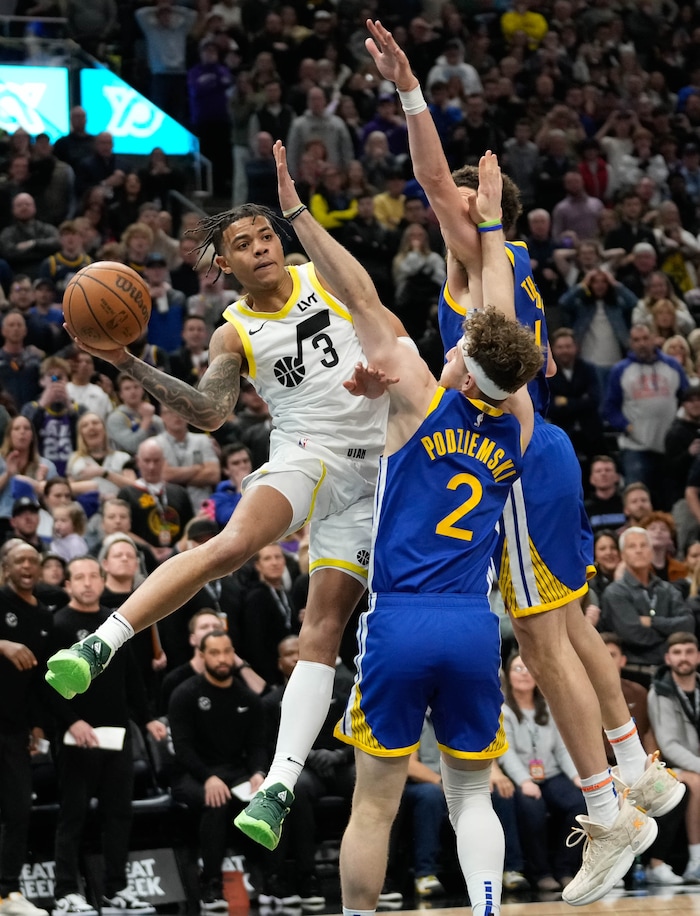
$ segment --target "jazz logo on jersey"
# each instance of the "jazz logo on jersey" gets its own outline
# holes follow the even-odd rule
[[[288,355],[280,358],[274,363],[273,368],[276,380],[285,387],[290,388],[297,387],[304,379],[307,369],[304,359],[304,341],[309,340],[314,351],[319,351],[323,356],[319,363],[326,368],[331,368],[339,363],[339,358],[331,339],[323,330],[330,326],[329,311],[325,310],[313,315],[301,322],[297,327],[297,355]]]

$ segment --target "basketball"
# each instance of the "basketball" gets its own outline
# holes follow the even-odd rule
[[[146,283],[137,272],[120,262],[108,261],[98,261],[83,268],[75,274],[66,287],[63,300],[64,318],[71,335],[88,346],[96,349],[107,350],[127,345],[136,340],[147,326],[151,311],[151,297]]]

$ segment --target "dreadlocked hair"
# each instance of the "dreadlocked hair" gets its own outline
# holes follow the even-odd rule
[[[543,364],[543,355],[532,331],[500,312],[492,305],[471,311],[464,324],[464,330],[467,340],[468,353],[496,385],[508,392],[514,392],[534,378]]]
[[[229,226],[245,218],[250,218],[254,220],[259,217],[266,219],[279,236],[281,230],[287,236],[280,218],[276,213],[266,206],[252,203],[245,203],[237,207],[212,216],[208,216],[201,219],[194,228],[185,232],[185,236],[191,235],[199,238],[204,234],[203,242],[195,248],[200,254],[194,266],[195,271],[206,251],[211,245],[214,249],[208,269],[214,267],[215,257],[223,255],[223,234]],[[217,280],[222,271],[218,268]]]
[[[506,233],[513,228],[522,211],[520,192],[517,186],[508,175],[503,174],[503,186],[501,203],[502,215],[502,223]],[[466,165],[452,172],[452,177],[457,187],[465,187],[478,191],[479,183],[479,171],[477,166]]]

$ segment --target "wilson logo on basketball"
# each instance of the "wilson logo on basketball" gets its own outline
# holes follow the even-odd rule
[[[149,317],[147,308],[140,290],[134,286],[128,278],[123,276],[117,276],[115,283],[116,287],[127,293],[133,301],[137,304],[146,320]]]

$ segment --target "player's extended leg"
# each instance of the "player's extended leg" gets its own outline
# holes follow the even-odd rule
[[[375,910],[386,872],[390,831],[398,809],[406,779],[409,757],[374,757],[358,749],[356,753],[356,782],[352,804],[352,813],[341,844],[340,869],[343,910],[344,914]]]
[[[608,766],[602,735],[602,723],[598,699],[581,660],[572,646],[567,629],[567,605],[544,612],[513,619],[513,629],[523,660],[538,686],[544,694],[560,733],[582,779],[606,770]]]
[[[567,605],[549,611],[514,619],[514,631],[520,647],[521,656],[547,700],[554,719],[581,778],[588,816],[579,816],[579,838],[586,838],[582,866],[572,882],[564,889],[563,900],[574,905],[584,905],[603,897],[629,869],[635,858],[652,844],[658,832],[656,822],[624,799],[620,805],[612,789],[612,780],[602,738],[602,721],[597,696],[582,662],[570,641],[567,626]]]
[[[502,825],[493,808],[489,786],[491,760],[464,760],[442,753],[441,758],[441,774],[451,822],[456,835],[458,859],[467,887],[473,916],[483,916],[500,912],[505,850],[505,839]]]
[[[657,757],[648,759],[621,689],[619,672],[599,634],[582,613],[578,600],[567,605],[567,628],[570,640],[585,669],[598,698],[603,724],[616,757],[617,767],[613,772],[622,787],[630,788],[630,797],[636,805],[655,817],[668,813],[682,800],[686,788],[677,778]]]
[[[566,605],[566,620],[568,636],[577,654],[581,660],[598,698],[604,728],[613,729],[625,723],[629,718],[629,711],[621,689],[619,672],[599,634],[583,614],[579,601],[575,600]]]
[[[102,672],[116,650],[132,635],[153,624],[181,606],[208,582],[234,571],[264,546],[280,538],[288,529],[292,521],[292,507],[286,497],[271,486],[258,486],[245,493],[223,531],[205,544],[172,557],[156,569],[119,609],[118,616],[113,615],[91,636],[67,649],[60,650],[48,662],[47,682],[68,699],[88,689],[92,679]]]
[[[234,822],[245,834],[269,849],[274,849],[278,844],[283,822],[294,799],[293,789],[315,740],[327,716],[332,695],[336,660],[345,627],[366,586],[358,580],[338,569],[325,567],[314,572],[310,579],[308,599],[300,635],[300,658],[286,686],[282,702],[280,722],[275,753],[268,774],[259,791]]]

